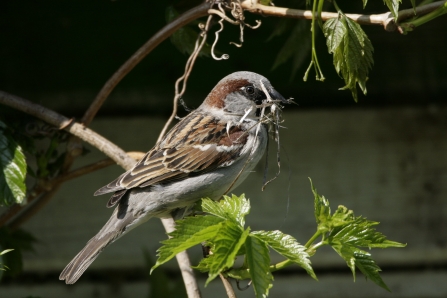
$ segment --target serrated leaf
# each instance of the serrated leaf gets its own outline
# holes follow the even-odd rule
[[[345,225],[353,221],[354,219],[354,215],[352,210],[348,210],[345,206],[340,205],[331,217],[330,224],[331,228],[333,228]]]
[[[319,227],[325,223],[330,219],[330,209],[328,200],[326,200],[324,196],[320,196],[317,192],[316,188],[314,188],[313,184],[311,179],[309,178],[311,184],[311,188],[314,195],[314,213],[316,220],[317,223]]]
[[[243,227],[245,223],[245,216],[249,213],[250,209],[250,204],[248,199],[246,199],[244,193],[239,197],[233,194],[231,197],[227,196],[224,196],[224,199],[219,202],[214,201],[209,199],[202,199],[202,209],[204,212],[212,214],[223,219],[230,220],[234,221],[240,224],[241,227]]]
[[[258,238],[263,241],[269,246],[283,256],[293,262],[296,263],[306,270],[309,275],[313,278],[317,280],[316,276],[311,266],[311,263],[309,259],[309,255],[306,251],[306,248],[302,245],[299,244],[295,238],[287,234],[282,233],[281,231],[276,230],[274,231],[259,231],[251,232],[253,236]]]
[[[389,291],[391,291],[384,282],[380,276],[379,272],[381,271],[380,267],[375,263],[370,254],[362,250],[358,249],[354,251],[355,263],[357,267],[365,276],[381,287]]]
[[[243,230],[238,225],[231,221],[226,221],[222,223],[218,232],[212,241],[213,245],[212,250],[213,255],[209,262],[209,276],[205,285],[206,285],[215,278],[224,270],[227,270],[233,266],[237,253],[242,245],[244,245],[249,234],[250,228]]]
[[[257,298],[267,297],[269,290],[272,286],[273,277],[269,269],[270,263],[269,251],[265,242],[257,237],[250,235],[246,240],[245,244],[246,248],[246,261],[248,265],[254,291]]]
[[[330,238],[339,242],[353,246],[358,246],[372,248],[402,247],[407,246],[404,244],[387,240],[385,235],[375,230],[374,226],[378,224],[378,222],[369,221],[361,217],[357,217],[357,218],[340,229],[336,229],[331,233]]]
[[[0,178],[0,205],[11,205],[15,203],[22,203],[26,195],[26,189],[25,180],[27,167],[25,157],[22,149],[12,138],[6,131],[6,125],[2,122],[0,122]]]
[[[380,276],[379,272],[381,271],[380,267],[376,264],[369,253],[362,250],[353,246],[348,245],[341,243],[337,243],[332,246],[337,253],[345,260],[348,266],[351,270],[355,281],[355,266],[368,278],[381,287],[389,291],[391,291],[384,282]]]
[[[396,20],[397,20],[399,8],[399,4],[401,3],[401,0],[384,0],[384,2],[389,9],[390,11],[393,15]],[[411,0],[413,1],[415,0]],[[414,5],[413,6],[414,8]]]
[[[362,29],[361,26],[345,16],[344,14],[340,13],[338,18],[331,19],[326,22],[323,29],[327,40],[328,51],[333,54],[333,60],[334,66],[338,74],[342,76],[346,85],[340,90],[350,89],[355,101],[358,101],[357,90],[356,85],[358,84],[363,93],[367,93],[366,85],[369,70],[372,66],[373,62],[372,54],[373,50],[372,44]]]
[[[183,220],[176,221],[176,230],[169,234],[172,238],[162,241],[163,246],[158,249],[157,252],[158,260],[151,270],[152,271],[159,266],[173,258],[177,254],[189,248],[214,237],[218,233],[223,222],[221,218],[210,216],[199,216],[195,217],[189,217]]]

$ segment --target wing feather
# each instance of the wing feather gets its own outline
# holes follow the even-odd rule
[[[206,116],[196,111],[190,114],[181,121],[152,149],[130,170],[124,173],[116,179],[94,193],[98,195],[111,192],[116,192],[109,201],[109,205],[118,203],[127,190],[136,187],[147,187],[151,185],[184,179],[193,174],[195,175],[229,165],[236,159],[239,158],[240,150],[246,143],[248,136],[247,132],[242,130],[239,126],[233,125],[227,130],[226,124],[211,116]]]

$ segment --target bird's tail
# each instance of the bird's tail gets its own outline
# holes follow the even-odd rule
[[[127,213],[121,218],[120,217],[119,207],[115,209],[115,210],[112,216],[104,226],[86,245],[73,259],[65,268],[62,272],[59,277],[60,280],[65,280],[66,284],[74,284],[91,264],[106,247],[136,226],[134,225],[137,221],[131,212]]]

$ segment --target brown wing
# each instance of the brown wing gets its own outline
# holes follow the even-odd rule
[[[248,134],[236,125],[230,126],[228,132],[226,125],[211,116],[205,116],[197,112],[193,112],[171,129],[169,133],[132,168],[107,185],[94,193],[98,195],[111,192],[115,192],[108,202],[108,207],[116,205],[127,190],[136,187],[145,187],[159,183],[164,183],[184,179],[193,174],[197,174],[232,164],[239,156],[240,150],[247,140]]]

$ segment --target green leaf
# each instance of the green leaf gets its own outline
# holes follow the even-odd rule
[[[0,165],[1,169],[0,174],[0,205],[11,205],[15,203],[22,203],[26,195],[26,189],[25,180],[27,167],[25,157],[21,147],[15,142],[7,131],[4,123],[0,121]]]
[[[215,278],[223,271],[232,267],[234,263],[237,253],[242,245],[244,245],[249,233],[250,229],[242,230],[240,226],[231,221],[226,221],[222,223],[218,232],[212,241],[213,245],[212,250],[212,258],[209,258],[209,276],[205,284],[206,285]]]
[[[375,263],[370,254],[362,250],[359,249],[354,251],[355,263],[357,267],[365,276],[381,287],[389,291],[391,291],[384,282],[380,276],[379,273],[381,270],[379,266]]]
[[[363,8],[365,8],[367,4],[367,0],[362,0],[363,2]]]
[[[172,238],[162,241],[163,246],[157,250],[158,260],[151,270],[152,271],[159,266],[173,258],[177,254],[191,247],[213,238],[217,234],[221,227],[223,220],[220,218],[212,216],[197,216],[195,217],[189,217],[183,220],[177,221],[176,230],[169,234]]]
[[[330,218],[330,209],[328,200],[326,200],[324,196],[320,196],[317,192],[316,188],[314,188],[313,184],[311,179],[309,178],[311,185],[312,191],[314,195],[314,213],[318,226],[319,226],[327,222]]]
[[[266,243],[273,249],[286,258],[295,263],[296,263],[306,270],[308,274],[312,277],[317,280],[316,276],[311,266],[311,263],[309,259],[309,255],[306,251],[306,248],[302,245],[299,244],[295,238],[287,234],[282,233],[281,231],[276,230],[274,231],[254,231],[251,235],[258,238]]]
[[[249,269],[254,291],[257,298],[262,298],[268,296],[269,290],[273,285],[273,276],[269,270],[270,262],[269,251],[265,242],[257,237],[250,235],[246,240],[245,244],[246,248],[246,260]]]
[[[335,229],[331,234],[331,241],[335,240],[348,245],[365,247],[372,248],[404,247],[407,245],[397,242],[391,241],[386,239],[386,236],[381,233],[376,231],[373,227],[379,224],[378,222],[369,221],[362,217],[358,217],[339,229]]]
[[[401,0],[384,0],[384,2],[391,12],[396,20],[397,20],[399,8],[399,4],[401,3]],[[412,0],[412,2],[414,1],[416,0]],[[414,5],[413,6],[414,8]]]
[[[389,291],[391,291],[384,282],[380,276],[379,272],[381,271],[380,267],[375,263],[370,254],[356,247],[337,242],[332,245],[333,249],[345,260],[348,266],[351,270],[355,281],[355,267],[359,268],[360,271],[368,278],[381,287]]]
[[[343,77],[346,85],[340,90],[350,89],[355,101],[358,101],[357,90],[356,86],[357,84],[365,95],[367,92],[366,85],[369,70],[372,66],[373,62],[372,54],[373,48],[371,43],[367,36],[359,25],[348,18],[343,13],[339,13],[339,17],[330,19],[325,23],[323,28],[327,41],[328,51],[333,54],[333,62],[337,73]]]
[[[246,199],[243,193],[239,198],[233,194],[231,197],[225,196],[224,195],[224,199],[219,202],[216,202],[212,200],[207,198],[202,200],[202,208],[203,212],[209,213],[226,220],[231,220],[237,222],[242,228],[245,223],[245,216],[249,213],[250,209],[250,204],[248,199]]]

